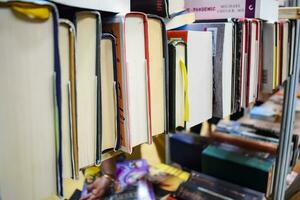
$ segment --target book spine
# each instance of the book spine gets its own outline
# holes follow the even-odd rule
[[[176,113],[176,107],[175,103],[176,91],[175,86],[176,82],[175,77],[176,56],[176,52],[175,47],[172,43],[168,45],[169,63],[168,69],[169,79],[169,121],[168,127],[169,131],[174,132],[176,127],[176,121],[175,117]]]
[[[195,200],[232,200],[232,199],[214,192],[210,190],[203,188],[198,185],[195,185],[191,183],[187,182],[182,184],[181,184],[177,191],[176,192],[176,198],[184,200],[186,199]]]
[[[266,193],[269,176],[269,172],[271,169],[266,170],[269,164],[269,161],[256,158],[255,156],[248,156],[247,160],[243,160],[245,154],[237,156],[238,152],[233,152],[228,150],[222,149],[223,147],[218,146],[216,152],[212,154],[213,150],[209,147],[203,152],[202,157],[202,167],[203,173],[207,174],[226,181],[261,192]],[[262,166],[253,167],[253,163],[260,163]],[[216,156],[216,154],[224,154],[221,156]],[[227,159],[234,157],[235,160]],[[228,173],[224,173],[225,170]],[[224,156],[227,155],[227,157]]]
[[[256,0],[246,0],[245,11],[245,17],[248,18],[255,18],[256,15],[255,14],[256,8],[255,10],[256,6]]]
[[[225,195],[230,198],[235,199],[253,199],[262,200],[264,196],[264,194],[238,185],[235,185],[231,183],[212,177],[196,172],[192,172],[188,181],[189,182],[194,184],[195,185],[199,185],[204,188],[208,190],[210,190],[222,195]]]
[[[157,15],[163,17],[168,17],[167,6],[166,0],[149,0],[145,1],[137,0],[131,0],[131,11],[137,11],[146,13],[151,14]]]
[[[119,122],[120,146],[125,148],[128,147],[126,140],[125,121],[125,112],[124,100],[125,102],[123,91],[124,93],[123,76],[122,58],[121,41],[121,28],[120,24],[116,23],[111,23],[107,24],[104,24],[103,29],[104,32],[110,33],[114,35],[116,39],[115,41],[116,49],[116,59],[117,69],[117,97],[119,117]]]

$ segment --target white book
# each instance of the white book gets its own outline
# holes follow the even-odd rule
[[[105,19],[103,26],[103,31],[112,34],[116,37],[117,72],[118,96],[120,119],[120,146],[123,151],[131,153],[133,147],[143,143],[152,143],[151,115],[151,111],[150,72],[148,64],[148,39],[147,16],[142,13],[133,12],[125,15],[119,15]]]
[[[214,83],[213,92],[214,97],[213,102],[213,116],[216,117],[223,118],[231,114],[232,86],[231,87],[232,79],[232,67],[233,31],[233,23],[228,22],[226,23],[194,23],[186,26],[182,28],[183,30],[200,31],[207,31],[212,33],[212,39],[213,37],[212,45],[213,51],[212,55],[214,60],[213,73],[213,79]],[[188,69],[189,67],[189,61],[188,63]]]
[[[166,107],[165,103],[166,97],[166,93],[165,89],[166,85],[165,80],[165,71],[164,44],[164,40],[163,35],[164,27],[163,23],[160,19],[156,18],[148,18],[149,45],[149,57],[150,79],[151,103],[151,108],[152,130],[152,135],[154,136],[165,132],[165,119]]]
[[[151,135],[151,123],[149,105],[150,103],[148,98],[150,98],[148,92],[149,86],[147,66],[146,53],[146,49],[148,46],[146,39],[145,34],[148,34],[144,26],[144,18],[139,14],[127,14],[125,18],[125,28],[124,35],[125,41],[126,61],[127,69],[126,67],[127,75],[127,91],[126,93],[128,105],[128,131],[129,129],[131,148],[138,145],[152,140]]]
[[[56,133],[55,126],[58,126],[58,121],[55,121],[54,85],[55,81],[54,61],[55,57],[54,52],[55,49],[54,28],[58,26],[54,8],[49,6],[34,4],[35,7],[49,13],[49,17],[43,18],[33,15],[23,15],[18,12],[19,8],[25,8],[12,2],[0,2],[0,9],[0,50],[0,91],[1,95],[0,104],[0,158],[1,162],[0,167],[0,198],[4,200],[17,199],[43,199],[56,194],[56,148],[55,139]],[[11,9],[14,5],[14,11]],[[24,2],[24,6],[28,4]],[[39,18],[37,23],[36,18]]]
[[[284,22],[283,23],[283,30],[282,53],[282,81],[285,81],[287,78],[289,74],[289,68],[290,60],[289,62],[291,50],[290,49],[290,44],[289,37],[290,33],[289,24],[291,22],[286,21]]]
[[[78,123],[78,141],[79,163],[79,167],[81,168],[89,166],[95,163],[96,159],[96,138],[97,126],[96,122],[97,118],[97,87],[96,64],[96,54],[96,45],[99,41],[97,35],[97,29],[96,25],[99,16],[93,12],[80,12],[76,14],[76,26],[77,32],[76,36],[77,48],[76,56],[77,66],[76,73],[77,83],[77,101]]]
[[[117,140],[117,107],[116,102],[117,98],[116,93],[115,71],[114,66],[114,43],[111,35],[106,37],[102,37],[101,42],[101,86],[102,96],[101,94],[102,102],[102,128],[103,132],[102,139],[102,151],[110,150],[115,149]]]
[[[243,32],[242,41],[242,52],[241,73],[241,107],[246,107],[246,96],[247,88],[246,90],[247,82],[247,73],[248,57],[248,53],[245,52],[249,52],[246,49],[246,37],[247,39],[246,30],[246,23],[243,23],[243,29],[242,27]]]
[[[257,38],[256,39],[257,35],[258,24],[254,22],[251,22],[250,27],[251,25],[251,29],[250,48],[250,52],[251,50],[250,57],[250,62],[249,87],[249,96],[248,103],[254,103],[257,97],[257,86],[258,88],[257,82],[258,68],[258,64],[257,60],[259,60],[259,52]]]
[[[275,62],[276,54],[276,50],[275,46],[276,38],[275,34],[276,28],[274,23],[265,23],[263,29],[263,35],[264,39],[263,44],[264,45],[263,52],[264,55],[263,60],[263,92],[266,93],[272,93],[273,90],[275,86],[275,82],[274,78],[275,68],[276,63]]]
[[[233,43],[233,24],[231,23],[225,23],[224,37],[223,52],[223,56],[222,83],[222,92],[223,98],[222,96],[223,106],[223,118],[229,116],[231,113],[232,84],[232,63]]]
[[[168,0],[168,7],[169,15],[175,14],[184,10],[185,10],[184,6],[184,2],[186,1],[182,0]]]
[[[177,15],[169,19],[166,19],[166,29],[169,30],[175,29],[183,26],[188,24],[192,24],[195,20],[195,13],[190,13],[186,12],[179,15]]]
[[[59,50],[60,54],[61,74],[61,102],[62,108],[61,112],[62,120],[61,119],[62,127],[62,149],[63,171],[63,178],[72,178],[72,172],[73,168],[72,159],[72,128],[70,100],[71,97],[70,92],[71,87],[70,76],[70,55],[71,51],[69,47],[70,38],[70,31],[69,33],[70,27],[68,21],[60,21],[59,30]]]
[[[213,54],[212,45],[212,33],[207,31],[196,31],[183,30],[179,31],[171,31],[167,34],[169,38],[181,38],[185,40],[187,45],[187,60],[185,64],[187,65],[187,92],[188,100],[186,98],[185,101],[188,101],[189,106],[188,105],[189,118],[186,122],[186,128],[188,129],[203,122],[204,122],[212,117],[213,99],[213,69],[212,52]],[[178,82],[182,82],[184,77],[180,79],[176,79],[176,83]],[[187,112],[185,109],[183,115]],[[175,103],[177,104],[177,98]],[[176,110],[178,108],[176,104]],[[183,107],[186,109],[186,106]],[[184,86],[186,83],[182,85]]]
[[[189,31],[187,46],[188,57],[187,61],[188,65],[188,75],[189,85],[188,90],[189,92],[190,118],[186,125],[188,129],[189,128],[205,121],[212,117],[212,91],[213,87],[212,82],[213,78],[212,73],[213,73],[212,58],[212,32]]]

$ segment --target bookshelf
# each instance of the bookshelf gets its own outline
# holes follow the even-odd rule
[[[293,126],[295,118],[295,112],[296,94],[299,80],[300,50],[300,44],[298,39],[295,45],[295,51],[294,70],[292,74],[286,81],[284,84],[284,95],[283,114],[281,124],[280,133],[279,148],[275,171],[275,179],[273,187],[273,191],[277,191],[273,195],[274,200],[280,199],[284,199],[286,187],[285,181],[288,173],[288,167],[289,163],[285,161],[289,158],[289,151],[290,145],[292,138]],[[279,19],[296,19],[297,23],[296,36],[299,37],[300,31],[300,18],[299,7],[289,7],[285,8],[279,8]],[[296,4],[299,5],[299,3]]]
[[[292,133],[293,125],[295,118],[295,113],[296,93],[299,79],[298,75],[300,71],[299,67],[300,63],[300,44],[298,40],[295,43],[295,53],[293,73],[286,80],[283,85],[285,89],[284,97],[283,114],[281,126],[280,131],[280,140],[278,156],[276,166],[275,176],[275,180],[273,186],[273,191],[277,191],[273,195],[273,199],[278,200],[283,199],[285,192],[285,181],[289,168],[289,163],[286,161],[289,156],[289,150],[292,137]],[[53,0],[53,2],[60,4],[79,8],[100,10],[106,12],[119,13],[125,13],[130,11],[130,0],[78,0],[80,1],[72,0]],[[290,19],[297,20],[296,36],[299,36],[300,32],[300,7],[290,7],[286,8],[280,8],[280,19]],[[169,143],[168,136],[166,133],[166,162],[170,164],[169,151]],[[119,154],[121,152],[110,152],[102,155],[102,160],[105,160],[111,157]],[[169,124],[167,123],[169,116],[164,116],[166,121],[165,124]],[[166,128],[165,132],[169,132],[168,128]],[[92,27],[97,30],[97,27]],[[76,28],[78,31],[78,24]],[[136,38],[130,38],[133,40]],[[93,46],[92,49],[96,49]],[[166,111],[167,115],[168,115],[168,111]],[[52,170],[54,173],[55,169]],[[50,25],[47,26],[51,27]],[[78,32],[77,35],[78,38]]]
[[[130,11],[130,0],[51,0],[56,3],[78,8],[87,9],[97,10],[102,11],[116,13],[125,13]]]

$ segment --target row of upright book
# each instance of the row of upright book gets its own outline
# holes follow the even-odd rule
[[[56,191],[63,196],[63,178],[78,177],[80,169],[96,164],[100,164],[105,154],[119,150],[130,153],[134,147],[144,143],[152,143],[152,137],[181,127],[188,129],[213,117],[223,118],[256,101],[261,91],[271,92],[279,86],[293,69],[287,65],[292,66],[292,56],[284,55],[287,49],[293,50],[295,26],[293,22],[266,23],[256,19],[238,19],[221,22],[202,22],[181,27],[176,30],[166,31],[164,20],[154,15],[135,12],[102,18],[98,11],[72,9],[68,19],[60,19],[57,7],[46,1],[22,2],[0,2],[0,45],[4,47],[0,49],[1,71],[1,90],[2,95],[0,107],[1,113],[0,129],[3,134],[0,141],[1,158],[4,164],[1,171],[0,196],[6,199],[40,199]],[[22,169],[27,169],[28,174],[18,170],[16,163],[22,163]],[[268,31],[272,33],[272,43],[268,42],[269,36]],[[12,188],[17,188],[20,193],[14,193]],[[60,14],[64,15],[64,10],[59,9]]]
[[[72,9],[71,19],[60,19],[59,14],[65,15],[64,11],[60,10],[53,4],[46,1],[22,2],[0,2],[0,19],[1,51],[1,92],[3,96],[1,103],[1,164],[0,199],[43,199],[53,194],[63,195],[63,180],[70,178],[78,178],[80,170],[93,165],[98,165],[119,149],[130,154],[133,148],[143,143],[152,143],[152,137],[166,132],[166,99],[166,67],[168,63],[165,26],[162,18],[137,12],[101,19],[100,12]],[[18,163],[23,163],[20,171]]]

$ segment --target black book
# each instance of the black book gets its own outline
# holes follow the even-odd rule
[[[238,19],[233,19],[234,25],[234,32],[233,59],[233,63],[232,76],[233,74],[232,81],[232,113],[233,113],[237,112],[240,108],[241,99],[240,98],[241,95],[240,90],[241,90],[240,85],[240,79],[241,65],[242,45],[242,33],[243,29],[242,25],[239,21]]]
[[[206,137],[202,137],[196,134],[190,133],[180,133],[178,132],[174,134],[170,134],[169,140],[170,146],[170,157],[171,161],[176,163],[188,171],[193,170],[201,172],[202,168],[201,167],[201,159],[202,151],[208,146],[210,142]],[[196,154],[197,156],[194,155]]]
[[[181,184],[175,193],[176,199],[183,200],[189,199],[190,200],[262,200],[266,198],[263,193],[259,192],[237,185],[203,174],[195,172],[192,172],[190,177],[188,181]]]

